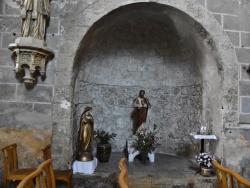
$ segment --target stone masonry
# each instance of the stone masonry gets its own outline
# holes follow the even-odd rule
[[[14,64],[14,58],[7,46],[20,36],[20,0],[2,0],[0,4],[0,135],[0,147],[17,142],[20,166],[37,166],[41,161],[41,148],[52,142],[52,152],[54,160],[54,166],[58,168],[67,168],[72,164],[75,144],[74,140],[78,125],[79,116],[86,105],[93,106],[96,128],[102,128],[118,134],[118,139],[112,142],[114,151],[121,151],[124,146],[124,142],[131,132],[132,121],[130,117],[132,110],[131,105],[133,98],[137,96],[140,89],[146,89],[146,95],[150,100],[152,107],[149,111],[148,124],[158,124],[160,141],[162,145],[157,152],[173,154],[190,158],[198,151],[198,142],[188,136],[189,131],[195,131],[199,128],[201,121],[205,122],[211,131],[219,137],[217,142],[208,142],[207,150],[215,155],[227,166],[238,171],[245,177],[250,179],[250,168],[246,165],[249,160],[250,106],[249,74],[250,40],[250,2],[246,0],[157,0],[150,1],[134,0],[98,0],[94,2],[90,0],[50,0],[51,16],[47,30],[46,41],[48,47],[54,51],[55,57],[47,63],[46,73],[47,77],[43,80],[39,75],[37,83],[34,87],[27,87],[13,72]]]
[[[124,22],[111,23],[114,17],[118,20],[120,11],[118,11],[105,20],[112,25],[112,30],[107,33],[103,32],[101,41],[97,41],[96,45],[86,50],[81,60],[82,67],[78,75],[78,84],[76,92],[78,99],[76,113],[77,117],[76,123],[78,123],[82,112],[87,105],[93,106],[93,113],[95,116],[95,122],[96,128],[104,129],[118,134],[117,138],[113,143],[113,151],[120,151],[124,149],[127,138],[131,136],[131,132],[133,123],[133,115],[132,100],[138,96],[140,89],[146,89],[146,95],[150,101],[152,107],[149,111],[148,118],[148,125],[153,127],[154,122],[158,127],[161,147],[156,151],[176,155],[177,154],[192,158],[198,151],[197,144],[193,145],[192,140],[187,133],[193,130],[199,130],[201,119],[202,100],[201,77],[193,52],[187,43],[183,42],[170,20],[165,19],[164,22],[168,22],[168,26],[161,23],[160,16],[158,23],[152,16],[151,9],[146,16],[143,12],[140,14],[134,10],[137,6],[122,9]],[[104,30],[107,28],[99,24],[98,28]]]

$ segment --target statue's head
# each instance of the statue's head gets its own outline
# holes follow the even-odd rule
[[[83,114],[85,114],[87,112],[91,112],[92,111],[92,107],[88,106],[87,106],[84,111]]]
[[[145,94],[145,90],[140,90],[139,95],[139,97],[143,98]]]

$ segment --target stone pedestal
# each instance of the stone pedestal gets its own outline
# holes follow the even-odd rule
[[[33,84],[37,81],[34,77],[34,73],[39,72],[44,77],[46,73],[45,69],[48,59],[54,56],[54,52],[46,46],[46,45],[43,40],[41,40],[31,37],[20,37],[15,40],[15,43],[9,45],[9,49],[13,51],[16,56],[16,66],[14,70],[16,74],[20,73],[22,71],[24,72],[25,76],[23,77],[24,83],[29,84]]]
[[[89,174],[93,174],[97,166],[97,159],[98,158],[94,157],[94,160],[90,161],[82,162],[84,161],[74,161],[73,166],[73,172],[74,174],[77,173]]]

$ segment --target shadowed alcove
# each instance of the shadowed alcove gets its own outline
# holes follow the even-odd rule
[[[156,152],[191,158],[199,151],[199,143],[191,138],[188,133],[199,130],[201,122],[205,122],[210,130],[219,136],[220,127],[213,127],[221,118],[219,111],[220,109],[221,75],[222,67],[219,62],[220,59],[212,39],[202,26],[186,14],[172,7],[153,3],[138,3],[124,6],[114,10],[97,21],[89,30],[82,41],[80,50],[78,50],[77,59],[74,69],[76,77],[74,99],[75,106],[73,116],[74,120],[73,141],[73,151],[75,152],[76,139],[80,116],[86,106],[92,106],[95,123],[95,128],[117,133],[117,139],[112,142],[113,151],[123,151],[127,138],[131,136],[133,122],[131,115],[133,111],[132,104],[133,99],[138,96],[139,90],[144,89],[152,106],[149,110],[147,122],[150,127],[156,123],[160,145]],[[211,144],[210,149],[216,150],[220,146],[217,142],[216,146]]]

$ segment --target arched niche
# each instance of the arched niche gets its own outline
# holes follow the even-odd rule
[[[228,122],[237,123],[238,116],[237,101],[228,99],[237,97],[237,62],[234,50],[228,37],[215,19],[205,8],[195,1],[159,1],[155,2],[139,1],[125,1],[115,2],[97,1],[89,6],[79,3],[76,10],[64,30],[58,55],[55,80],[55,94],[53,102],[53,133],[52,142],[55,147],[53,151],[60,165],[71,162],[75,146],[74,140],[80,114],[86,105],[91,105],[96,109],[95,114],[97,128],[103,128],[118,133],[120,139],[113,143],[114,150],[120,150],[125,144],[125,139],[131,132],[131,121],[129,117],[132,110],[129,106],[130,99],[137,96],[140,88],[146,89],[146,94],[151,100],[154,105],[150,111],[150,122],[158,124],[162,145],[158,152],[190,157],[197,151],[198,145],[189,137],[188,133],[199,128],[200,122],[204,121],[218,138],[223,137],[223,127]],[[224,142],[220,140],[209,147],[216,155],[221,156]]]

